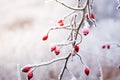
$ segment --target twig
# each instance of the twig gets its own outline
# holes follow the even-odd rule
[[[68,14],[68,15],[64,17],[64,20],[71,15],[77,11],[72,11],[72,12]]]
[[[67,63],[69,59],[70,55],[71,57],[71,52],[66,59],[64,66],[58,78],[58,80],[61,80],[66,68],[67,68]]]
[[[71,42],[62,44],[56,44],[56,46],[66,46],[74,43],[74,41]]]
[[[71,26],[67,26],[63,27],[57,27],[49,29],[48,34],[51,30],[62,29],[71,30],[73,29],[69,28]],[[72,30],[77,30],[75,29],[74,29]]]
[[[55,62],[59,61],[64,60],[70,56],[70,54],[66,57],[54,59],[50,61],[39,64],[30,65],[33,67],[37,67],[49,65]]]
[[[57,0],[54,0],[57,2],[68,8],[72,10],[79,11],[80,11],[84,10],[85,7],[81,8],[74,8],[67,5]]]
[[[81,21],[78,28],[75,36],[75,40],[77,40],[78,35],[80,28],[81,27],[83,23],[85,18],[84,19],[85,10],[87,6],[89,0],[87,0],[86,4],[83,10],[82,20]],[[74,46],[76,42],[72,45]]]
[[[84,65],[84,63],[81,56],[78,54],[76,54],[79,58],[82,64]]]
[[[79,34],[81,39],[79,40],[81,41],[77,42],[77,44],[78,46],[81,42],[82,44],[82,36],[79,32],[78,34]]]

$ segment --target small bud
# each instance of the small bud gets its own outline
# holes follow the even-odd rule
[[[79,51],[79,47],[80,46],[76,45],[75,44],[74,49],[77,53]]]
[[[107,49],[110,49],[110,45],[107,45]]]
[[[26,73],[30,71],[32,67],[28,66],[29,67],[25,67],[22,69],[23,70],[21,71]]]
[[[59,55],[60,53],[60,51],[57,47],[54,51],[56,55]]]
[[[44,36],[43,36],[42,40],[44,41],[48,39],[48,34]]]
[[[95,19],[95,16],[92,12],[90,15],[90,18]]]
[[[64,26],[64,21],[63,20],[59,20],[58,22],[59,26]]]
[[[88,76],[90,72],[91,71],[87,68],[85,68],[84,71],[84,73]]]
[[[51,52],[52,51],[56,50],[56,46],[52,46],[51,48]]]
[[[29,79],[33,78],[33,72],[29,72],[31,73],[28,73],[27,78],[28,76],[28,80],[31,80]]]
[[[106,45],[102,45],[102,49],[105,49],[106,47]]]
[[[88,29],[84,29],[83,32],[84,35],[88,35],[89,34],[89,30]]]

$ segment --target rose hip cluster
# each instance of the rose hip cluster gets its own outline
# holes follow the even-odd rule
[[[62,19],[58,21],[58,25],[60,26],[64,26],[64,19],[63,21]]]
[[[90,13],[90,16],[87,12],[85,15],[85,16],[88,20],[88,18],[95,19],[95,17],[94,13]]]
[[[110,44],[106,44],[108,45],[102,45],[102,49],[110,49],[111,45],[110,47]]]
[[[29,71],[33,68],[31,66],[27,66],[23,68],[22,71],[22,72],[27,73],[27,76],[28,80],[31,80],[29,79],[33,78],[33,72],[31,70],[31,72]]]
[[[60,49],[56,46],[55,45],[51,47],[51,51],[53,52],[53,50],[55,54],[58,55],[60,54]]]

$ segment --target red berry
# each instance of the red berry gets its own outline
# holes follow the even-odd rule
[[[59,26],[64,26],[64,21],[63,20],[59,20],[58,22]]]
[[[26,72],[25,73],[29,72],[32,67],[28,66],[29,67],[24,67],[22,70],[22,72]]]
[[[105,49],[106,47],[106,45],[102,45],[102,49]]]
[[[88,29],[84,29],[83,32],[84,36],[85,35],[89,34],[89,30]]]
[[[75,44],[74,49],[77,53],[79,51],[79,47],[80,46],[76,45]]]
[[[44,36],[43,36],[42,40],[44,41],[48,39],[48,34]]]
[[[91,71],[87,68],[85,68],[84,71],[84,73],[88,76],[90,72]]]
[[[31,73],[28,73],[27,78],[28,76],[28,80],[30,80],[33,76],[33,72],[29,72]]]
[[[63,23],[63,20],[59,20],[58,23]]]
[[[52,46],[51,48],[51,52],[52,51],[56,50],[56,46]]]
[[[90,18],[95,19],[95,16],[92,12],[90,15]]]
[[[58,25],[63,26],[64,26],[64,23],[61,23]]]
[[[86,13],[85,16],[85,18],[88,18],[88,13]]]
[[[60,53],[60,51],[57,47],[54,51],[56,55],[59,55]]]
[[[107,45],[107,49],[110,49],[110,45]]]

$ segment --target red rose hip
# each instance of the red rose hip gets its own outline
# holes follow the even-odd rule
[[[56,50],[56,46],[55,45],[51,47],[51,51],[52,51]]]
[[[107,49],[110,49],[110,45],[107,45]]]
[[[84,29],[83,32],[84,35],[88,35],[89,34],[89,30],[88,29]]]
[[[92,12],[90,15],[90,18],[95,19],[95,16]]]
[[[28,80],[31,80],[29,79],[33,78],[33,72],[29,72],[31,73],[28,73],[27,78],[28,76]]]
[[[44,41],[48,39],[48,34],[44,36],[43,36],[42,40]]]
[[[75,44],[74,49],[77,53],[79,51],[79,47],[80,46],[76,45]]]
[[[59,26],[64,26],[64,21],[63,20],[59,20],[58,22]]]
[[[60,51],[57,47],[54,51],[55,54],[58,55],[60,54]]]
[[[30,71],[32,67],[28,66],[29,67],[25,67],[22,69],[23,70],[21,71],[26,73]]]
[[[105,49],[106,47],[106,45],[102,45],[102,49]]]
[[[88,76],[90,72],[91,71],[87,68],[85,68],[84,71],[84,73]]]

